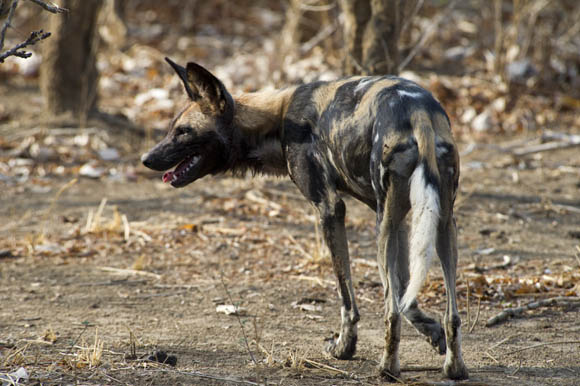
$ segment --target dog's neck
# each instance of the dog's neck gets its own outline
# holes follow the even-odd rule
[[[245,93],[240,95],[235,98],[235,107],[234,124],[245,138],[256,137],[264,137],[275,136],[281,127],[282,120],[289,102],[290,98],[294,91],[294,88],[288,88],[281,90],[270,90],[251,93]]]
[[[280,135],[284,116],[295,88],[288,88],[281,90],[275,90],[241,94],[235,98],[235,110],[233,125],[237,133],[234,140],[240,151],[239,157],[236,161],[234,167],[242,172],[246,169],[250,169],[255,172],[278,175],[287,173],[280,141]]]

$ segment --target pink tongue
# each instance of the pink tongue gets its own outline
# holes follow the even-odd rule
[[[168,171],[166,172],[165,172],[162,178],[163,182],[166,183],[171,182],[172,179],[174,174],[172,171]]]

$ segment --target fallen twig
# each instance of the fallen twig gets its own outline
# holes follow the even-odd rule
[[[466,279],[467,291],[467,296],[466,294],[467,300],[467,322],[469,326],[471,322],[470,303],[470,284],[468,279]]]
[[[486,323],[486,327],[491,327],[495,325],[505,321],[514,316],[519,315],[528,310],[536,309],[541,307],[556,306],[568,305],[572,303],[580,302],[580,297],[556,297],[554,298],[544,299],[544,300],[532,302],[520,307],[508,308],[504,310],[498,314],[488,319]]]
[[[300,276],[293,276],[293,278],[295,278],[299,280],[303,280],[316,282],[318,285],[324,288],[327,288],[327,286],[331,286],[335,284],[333,281],[328,280],[319,278],[320,277],[315,277],[303,275],[298,275]]]
[[[264,198],[262,194],[254,190],[250,190],[245,194],[245,198],[252,201],[260,204],[267,207],[268,206],[272,207],[273,209],[278,211],[282,209],[281,205],[273,201]]]
[[[154,371],[165,372],[175,372],[184,375],[192,376],[201,378],[214,380],[222,382],[227,382],[258,386],[260,384],[257,383],[241,379],[230,377],[221,377],[213,375],[206,374],[196,371],[184,371],[165,369],[154,370]]]
[[[570,134],[551,131],[545,131],[547,132],[543,133],[541,139],[544,141],[550,141],[557,140],[571,142],[576,143],[580,143],[580,135]]]
[[[119,280],[111,280],[95,282],[86,282],[76,283],[77,286],[85,287],[88,286],[103,286],[126,285],[135,285],[149,283],[149,281],[145,279],[138,280],[134,280],[123,279]]]
[[[418,372],[422,371],[437,372],[441,371],[441,367],[429,366],[404,366],[400,368],[401,372]]]
[[[555,208],[563,210],[570,212],[576,213],[580,213],[580,208],[575,207],[575,206],[560,204],[556,204],[552,203],[551,205]]]
[[[482,352],[491,359],[497,364],[499,364],[499,361],[488,352],[486,351]]]
[[[102,270],[108,272],[120,274],[125,274],[136,275],[152,277],[157,279],[161,279],[161,275],[146,271],[135,270],[131,269],[123,269],[111,267],[98,267]]]
[[[469,329],[469,333],[472,333],[479,319],[481,306],[481,296],[479,296],[478,299],[478,304],[477,311],[475,319],[473,323]]]
[[[159,293],[147,294],[137,295],[133,298],[140,299],[145,299],[157,297],[167,297],[180,295],[188,293],[190,291],[185,290],[181,290],[183,291],[179,291],[168,293]]]
[[[517,334],[512,335],[506,338],[505,338],[491,346],[489,349],[491,350],[500,346],[501,345],[514,338],[521,335],[521,333],[517,333]]]
[[[304,362],[309,364],[314,367],[325,370],[342,374],[348,376],[350,375],[347,371],[341,370],[337,368],[321,363],[305,358],[302,358]]]
[[[124,240],[127,241],[129,240],[130,232],[130,224],[126,215],[124,213],[121,217],[122,223],[123,223],[124,235]]]
[[[508,352],[503,354],[501,354],[505,356],[520,352],[525,351],[536,348],[541,347],[552,345],[571,344],[580,344],[580,343],[579,339],[575,341],[567,341],[549,342],[536,344]]]
[[[543,143],[518,148],[506,149],[511,155],[517,158],[520,157],[541,152],[563,149],[571,147],[580,146],[580,135],[576,135],[564,133],[560,133],[551,131],[548,131],[542,135],[540,139]]]
[[[253,363],[257,366],[258,364],[249,346],[248,339],[240,316],[238,312],[234,313],[238,321],[243,335],[243,339],[245,343],[246,348]],[[222,285],[229,300],[231,304],[235,305],[232,298],[230,293],[225,283],[223,276],[223,272],[220,272],[220,278]]]
[[[564,149],[572,147],[580,146],[580,140],[576,141],[562,142],[550,142],[532,146],[521,149],[517,149],[511,152],[512,156],[517,158],[536,153],[557,150]]]

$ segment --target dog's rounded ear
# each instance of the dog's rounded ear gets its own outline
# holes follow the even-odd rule
[[[233,117],[234,104],[233,99],[221,81],[203,67],[190,61],[185,68],[176,64],[168,58],[164,59],[172,66],[182,81],[186,91],[190,99],[198,103],[206,112],[216,114],[228,121]]]

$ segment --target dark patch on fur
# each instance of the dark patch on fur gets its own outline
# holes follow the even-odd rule
[[[383,161],[383,164],[388,167],[388,166],[392,161],[395,156],[399,153],[405,152],[406,151],[412,148],[417,149],[417,143],[415,138],[411,137],[407,142],[400,142],[395,145],[392,149],[388,149],[390,150],[387,156]]]
[[[429,167],[428,163],[426,159],[422,159],[421,161],[424,167],[426,185],[428,186],[432,186],[437,192],[439,191],[440,181],[439,183],[439,178]]]
[[[285,138],[301,143],[305,142],[316,129],[319,118],[318,112],[313,103],[313,95],[318,88],[325,86],[328,82],[319,81],[299,86],[296,90],[290,101],[288,109],[284,121],[284,130],[283,134]],[[299,131],[294,132],[295,128]]]
[[[440,158],[449,158],[453,156],[453,153],[455,150],[454,146],[452,144],[443,142],[441,142],[436,144],[436,147],[445,149],[445,151]]]

